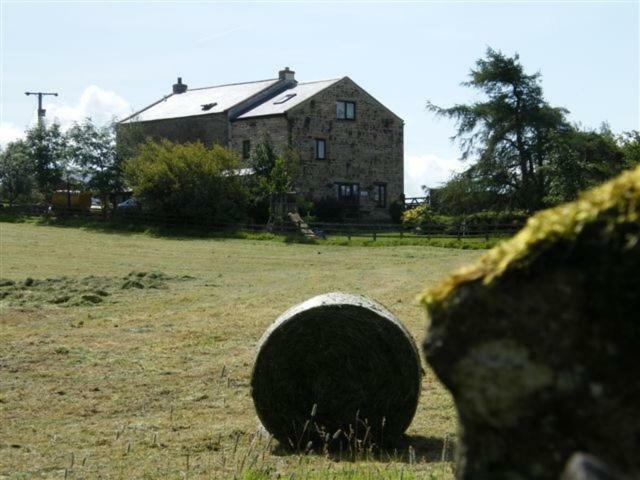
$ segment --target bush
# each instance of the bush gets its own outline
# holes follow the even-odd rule
[[[518,211],[512,212],[505,212],[485,211],[467,215],[450,216],[434,214],[432,210],[425,204],[403,212],[402,219],[403,225],[408,228],[419,228],[422,232],[439,233],[449,235],[457,235],[463,232],[470,233],[483,233],[493,231],[514,230],[523,226],[528,216],[523,212]]]
[[[315,204],[312,199],[298,198],[297,203],[298,211],[302,218],[303,218],[307,221],[315,221],[316,218],[315,213]]]
[[[320,222],[342,222],[344,215],[344,206],[336,199],[332,197],[326,197],[316,201],[314,206],[315,216]]]
[[[402,222],[403,214],[405,210],[404,202],[400,201],[393,201],[389,206],[389,212],[392,222],[398,224]]]
[[[207,223],[239,223],[247,220],[248,192],[243,178],[233,174],[239,167],[239,160],[236,154],[228,149],[217,145],[208,149],[201,143],[177,144],[164,140],[159,142],[149,141],[141,145],[136,156],[126,162],[124,169],[126,178],[133,189],[135,197],[140,199],[144,210],[169,218]]]

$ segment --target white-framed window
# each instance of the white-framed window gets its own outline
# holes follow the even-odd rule
[[[336,106],[336,115],[338,119],[355,120],[356,116],[356,106],[355,102],[349,101],[337,101]]]
[[[377,182],[374,185],[373,195],[376,207],[381,208],[385,208],[387,203],[387,183]]]
[[[316,138],[315,141],[315,158],[318,160],[324,160],[326,157],[326,140],[324,139],[320,139]]]
[[[337,183],[338,191],[338,200],[339,200],[345,203],[359,203],[360,192],[359,183]]]

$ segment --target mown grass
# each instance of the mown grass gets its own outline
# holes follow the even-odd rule
[[[378,249],[221,238],[161,237],[134,232],[111,232],[25,223],[0,223],[0,277],[20,283],[63,277],[80,281],[89,276],[122,280],[132,272],[162,272],[169,278],[193,277],[185,281],[167,281],[165,288],[115,288],[110,301],[66,306],[46,303],[19,305],[0,300],[0,475],[9,478],[277,478],[342,479],[451,478],[450,456],[455,440],[455,412],[449,395],[427,367],[420,404],[406,439],[394,451],[345,457],[289,453],[260,434],[250,395],[249,381],[255,346],[266,327],[285,309],[316,294],[339,289],[369,295],[387,305],[405,323],[418,342],[422,337],[426,319],[414,296],[427,284],[432,284],[451,270],[475,259],[479,252],[412,246]]]

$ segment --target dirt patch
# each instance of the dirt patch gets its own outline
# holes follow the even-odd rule
[[[133,271],[123,277],[90,276],[81,278],[63,276],[43,279],[34,279],[29,277],[22,281],[16,281],[8,279],[0,279],[0,305],[11,307],[23,307],[32,308],[49,304],[68,307],[98,305],[108,300],[113,301],[113,295],[126,290],[135,289],[141,290],[150,289],[168,289],[170,282],[193,279],[189,276],[172,276],[159,272]]]

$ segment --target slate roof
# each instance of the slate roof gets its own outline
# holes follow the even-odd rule
[[[284,114],[287,111],[341,80],[340,79],[327,80],[303,83],[299,83],[294,87],[286,90],[272,98],[265,101],[239,116],[238,119],[243,119],[264,116]]]
[[[123,120],[123,122],[130,121],[146,121],[202,115],[223,112],[279,82],[279,78],[252,82],[223,85],[201,88],[190,89],[183,93],[169,95],[142,110]]]

